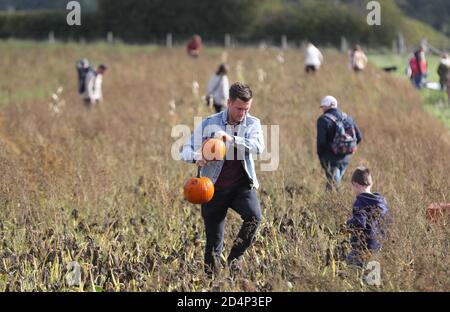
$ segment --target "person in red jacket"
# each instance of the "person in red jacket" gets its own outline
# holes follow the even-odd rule
[[[202,40],[200,36],[198,35],[194,35],[188,43],[187,46],[187,51],[189,55],[195,58],[196,58],[199,56],[202,46]]]
[[[424,49],[420,49],[414,53],[409,62],[409,64],[411,72],[411,80],[417,89],[421,89],[423,85],[423,80],[426,76],[427,72],[427,63],[425,58],[425,54],[423,50]]]

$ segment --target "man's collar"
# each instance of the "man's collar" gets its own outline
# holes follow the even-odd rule
[[[332,113],[333,112],[337,112],[338,110],[338,108],[331,108],[327,110],[322,114]]]
[[[222,116],[222,120],[225,125],[229,125],[228,120],[228,108],[223,112]],[[247,126],[247,113],[244,117],[244,118],[238,125],[245,127]]]

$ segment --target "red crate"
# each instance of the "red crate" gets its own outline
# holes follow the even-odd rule
[[[450,203],[432,203],[427,209],[427,219],[433,222],[436,222],[443,219],[443,217],[447,217],[444,219],[447,219],[450,215]]]

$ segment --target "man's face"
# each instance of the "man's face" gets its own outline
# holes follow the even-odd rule
[[[234,122],[242,122],[245,117],[248,111],[250,110],[253,99],[250,99],[247,103],[240,99],[238,97],[235,101],[228,100],[228,115],[229,121]]]

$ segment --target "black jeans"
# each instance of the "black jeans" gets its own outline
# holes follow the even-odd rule
[[[232,187],[228,189],[216,192],[210,202],[203,204],[201,208],[205,226],[206,235],[205,258],[205,271],[210,274],[220,263],[220,258],[223,247],[225,220],[228,208],[232,208],[241,216],[243,223],[236,239],[227,260],[229,264],[235,259],[240,259],[247,249],[252,243],[257,229],[261,221],[261,210],[259,200],[258,201],[256,190],[247,184]]]

